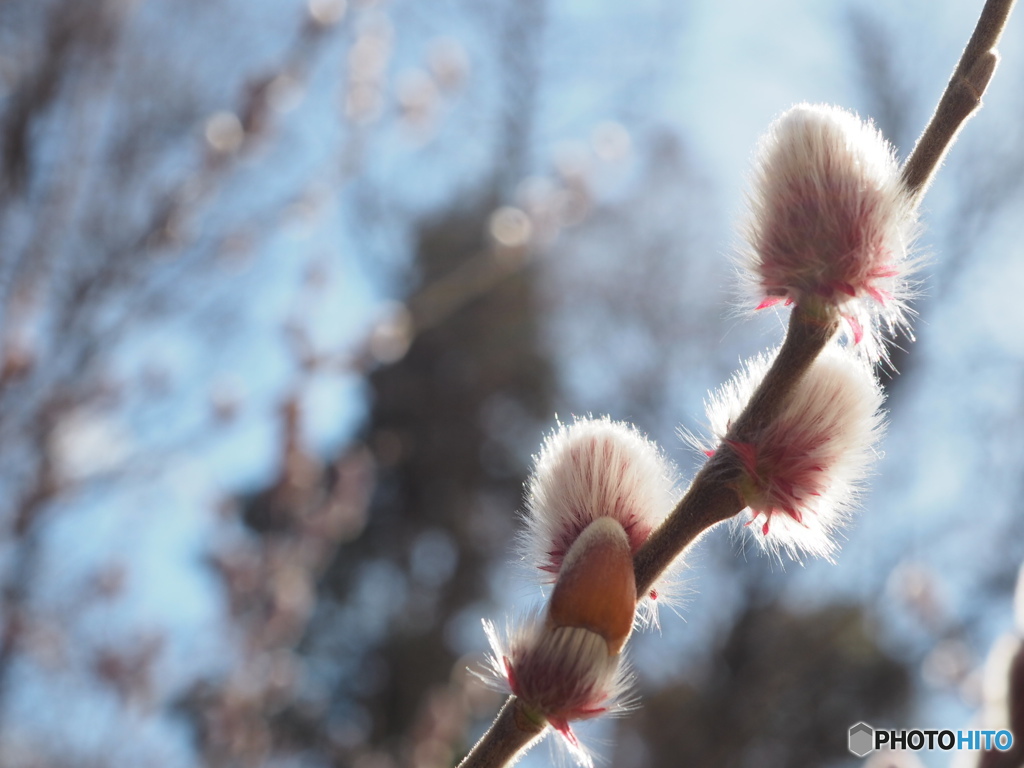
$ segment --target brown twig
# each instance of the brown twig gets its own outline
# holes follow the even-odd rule
[[[1016,0],[987,0],[975,28],[931,119],[904,165],[902,173],[904,183],[915,200],[922,197],[944,157],[966,120],[981,106],[982,98],[998,63],[998,55],[995,49]]]
[[[999,59],[994,49],[1016,0],[987,0],[975,29],[932,118],[904,166],[901,176],[914,199],[919,201],[964,122],[977,110]],[[672,561],[711,527],[739,513],[746,506],[732,486],[740,468],[733,450],[724,444],[705,465],[671,514],[634,555],[634,567],[637,595],[645,597],[658,577]],[[796,305],[791,314],[787,336],[764,380],[729,431],[730,439],[740,442],[771,423],[779,414],[802,377],[838,330],[839,318],[822,320]],[[491,727],[458,768],[495,768],[511,764],[543,731],[544,727],[521,713],[516,697],[511,695]]]
[[[513,764],[531,745],[537,741],[546,728],[546,723],[531,717],[526,713],[520,701],[514,696],[510,696],[490,727],[460,764],[458,768],[497,768]]]

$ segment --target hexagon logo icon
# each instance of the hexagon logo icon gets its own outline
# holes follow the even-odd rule
[[[859,757],[864,757],[874,750],[874,731],[873,727],[863,722],[860,722],[850,727],[848,737],[848,748],[851,753]]]

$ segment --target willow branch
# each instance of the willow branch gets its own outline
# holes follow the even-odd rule
[[[518,699],[514,696],[510,696],[498,714],[492,725],[458,766],[458,768],[500,768],[514,763],[543,734],[547,723],[540,722],[526,714]]]
[[[681,552],[709,528],[739,513],[746,506],[733,487],[741,468],[738,458],[727,444],[723,443],[698,474],[685,495],[662,525],[651,535],[634,556],[634,570],[638,597],[646,596],[654,582]],[[838,330],[838,319],[820,321],[798,306],[793,307],[785,340],[768,372],[742,413],[735,421],[729,431],[730,440],[745,442],[749,436],[771,424],[784,408],[791,393],[814,361]]]
[[[995,49],[1016,0],[987,0],[974,30],[931,119],[904,165],[902,173],[904,183],[915,200],[920,200],[947,152],[965,122],[981,105],[983,95],[996,68],[999,58]]]
[[[920,199],[964,123],[978,108],[999,59],[995,49],[1016,0],[987,0],[976,26],[934,114],[904,166],[902,173],[904,183],[916,201]],[[634,557],[634,566],[638,595],[645,596],[662,571],[688,546],[710,527],[740,512],[744,504],[732,487],[740,469],[734,452],[724,443],[698,475],[686,494],[663,524],[648,539]],[[730,429],[730,439],[739,442],[772,422],[780,412],[793,388],[837,330],[837,322],[823,323],[816,321],[798,306],[792,312],[786,340],[770,370],[744,411]]]
[[[704,531],[742,511],[745,505],[736,492],[725,483],[721,482],[724,473],[718,470],[724,462],[717,456],[726,454],[723,450],[707,462],[686,493],[666,520],[648,538],[634,556],[634,570],[638,597],[646,597],[654,583],[662,573],[684,549],[697,540]]]
[[[664,522],[637,551],[633,561],[637,594],[645,598],[657,578],[684,550],[711,527],[741,512],[746,505],[735,487],[743,466],[728,442],[744,442],[778,418],[803,376],[838,330],[839,318],[823,319],[820,315],[795,306],[792,312],[786,338],[768,372],[742,413],[731,425],[727,438],[698,474],[687,492]],[[901,178],[916,203],[920,200],[965,121],[977,110],[999,60],[995,48],[1016,0],[987,0],[975,29],[931,119],[903,167]],[[514,763],[544,732],[545,724],[529,717],[515,696],[510,696],[491,727],[462,762],[458,768],[497,768]]]

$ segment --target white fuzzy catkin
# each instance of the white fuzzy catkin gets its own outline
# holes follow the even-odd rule
[[[571,545],[583,530],[596,518],[607,516],[616,519],[629,537],[631,551],[635,553],[655,528],[664,520],[676,503],[675,469],[656,445],[638,432],[634,426],[605,418],[579,418],[570,424],[559,424],[547,438],[535,460],[535,469],[527,485],[526,531],[523,537],[524,558],[531,564],[554,580]],[[671,574],[658,581],[641,605],[640,623],[657,623],[656,607],[671,579]]]
[[[916,228],[914,206],[904,188],[894,150],[873,124],[834,106],[799,104],[781,115],[770,127],[759,143],[749,203],[750,215],[746,230],[749,246],[744,255],[745,278],[761,308],[783,300],[816,312],[837,313],[846,319],[848,333],[868,359],[877,360],[886,354],[879,335],[881,327],[908,329],[906,301],[914,291],[909,278],[918,264],[908,254]]]
[[[592,756],[579,740],[571,727],[571,722],[628,711],[635,704],[628,694],[633,681],[629,666],[621,655],[609,655],[605,640],[599,635],[579,627],[551,627],[536,615],[507,626],[502,635],[489,620],[482,623],[493,653],[487,656],[488,668],[483,680],[503,692],[514,694],[535,712],[543,716],[558,733],[576,762],[584,768],[593,768]]]
[[[769,551],[785,550],[795,558],[802,552],[830,558],[836,550],[835,531],[844,524],[856,502],[863,481],[876,456],[875,446],[883,431],[883,393],[867,363],[835,344],[826,348],[800,380],[779,416],[767,427],[737,443],[728,438],[731,424],[740,415],[770,366],[775,353],[754,357],[729,381],[710,397],[706,409],[712,440],[700,447],[714,452],[724,440],[740,458],[745,471],[738,490],[753,513],[746,526]]]

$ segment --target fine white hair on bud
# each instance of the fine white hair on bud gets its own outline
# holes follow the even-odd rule
[[[750,214],[746,229],[745,276],[759,309],[781,302],[794,303],[826,320],[838,315],[845,318],[849,337],[869,359],[876,361],[887,354],[879,336],[880,329],[901,327],[909,333],[907,300],[914,294],[910,278],[917,264],[908,254],[916,229],[915,207],[903,184],[893,148],[871,122],[864,122],[854,114],[834,106],[799,104],[776,119],[760,141],[749,200]]]
[[[571,424],[558,423],[535,458],[535,469],[527,484],[526,530],[522,538],[523,558],[547,577],[545,581],[554,581],[562,567],[566,554],[583,531],[598,518],[609,517],[617,521],[628,536],[630,551],[633,555],[674,507],[677,486],[675,469],[656,445],[630,425],[605,418],[578,418]],[[638,618],[641,624],[657,624],[657,602],[664,599],[673,575],[669,573],[656,583],[641,604]]]
[[[824,350],[791,392],[780,414],[771,424],[752,434],[736,437],[729,433],[733,422],[742,412],[770,366],[774,354],[755,356],[705,404],[712,440],[704,445],[690,438],[710,455],[719,450],[730,450],[739,464],[739,478],[734,487],[752,514],[746,526],[767,549],[776,553],[783,549],[795,558],[802,552],[830,559],[836,550],[834,533],[844,524],[856,502],[864,479],[876,456],[876,445],[883,431],[883,392],[867,362],[834,344]]]

